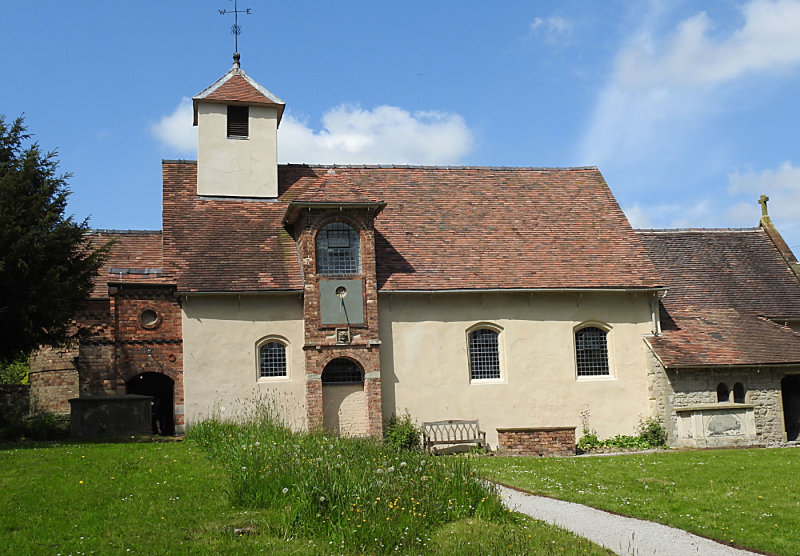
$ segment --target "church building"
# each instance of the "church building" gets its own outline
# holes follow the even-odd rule
[[[115,240],[85,312],[75,319],[90,335],[60,350],[44,350],[32,359],[31,385],[39,407],[66,413],[69,398],[129,394],[153,395],[161,434],[179,434],[206,416],[236,416],[256,400],[268,398],[297,429],[323,428],[347,435],[381,435],[384,420],[407,411],[416,422],[477,418],[492,447],[541,453],[566,438],[572,443],[585,425],[602,437],[633,433],[639,421],[654,416],[666,426],[671,444],[698,446],[773,444],[797,439],[800,424],[800,269],[764,210],[760,227],[744,230],[633,230],[597,167],[466,167],[277,164],[277,133],[286,104],[242,71],[237,53],[231,70],[192,99],[199,139],[197,161],[163,160],[163,222],[161,231],[94,231],[88,239],[98,245]]]

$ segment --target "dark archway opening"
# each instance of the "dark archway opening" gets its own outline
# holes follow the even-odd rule
[[[788,441],[792,441],[797,440],[800,433],[800,375],[791,375],[783,378],[781,382],[782,396],[785,426]]]
[[[154,372],[145,372],[134,377],[126,382],[126,394],[134,394],[152,396],[151,413],[152,433],[164,436],[174,436],[174,381],[165,375]]]
[[[329,362],[324,368],[322,374],[322,385],[363,384],[364,379],[362,370],[356,363],[348,359],[338,358]]]

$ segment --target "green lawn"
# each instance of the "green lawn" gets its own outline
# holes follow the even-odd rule
[[[230,554],[259,552],[285,554],[324,554],[355,553],[324,538],[284,538],[277,533],[282,517],[272,509],[245,509],[232,507],[228,497],[229,478],[222,468],[211,463],[205,451],[192,442],[166,443],[51,444],[35,443],[0,446],[0,552],[11,554],[197,554],[215,551]],[[608,554],[603,549],[563,531],[526,519],[496,524],[469,517],[432,530],[424,547],[428,554]],[[233,527],[252,527],[252,534],[234,536]]]
[[[494,480],[532,492],[592,506],[681,528],[704,536],[771,553],[789,555],[800,554],[800,450],[795,448],[775,449],[681,451],[599,457],[564,458],[516,458],[492,457],[480,458],[478,467]]]

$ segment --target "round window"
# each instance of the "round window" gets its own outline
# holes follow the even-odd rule
[[[157,327],[161,321],[161,316],[154,310],[149,308],[142,311],[139,316],[139,320],[142,326],[142,327],[151,329]]]

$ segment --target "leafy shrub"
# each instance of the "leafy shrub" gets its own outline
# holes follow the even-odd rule
[[[407,412],[399,417],[394,415],[384,423],[384,438],[387,443],[397,449],[408,450],[419,450],[421,442],[422,429],[413,420]]]
[[[655,417],[650,417],[640,422],[637,430],[640,439],[650,447],[658,447],[665,446],[666,442],[666,431],[660,422]]]
[[[578,452],[582,453],[590,451],[593,449],[600,447],[602,443],[596,434],[588,431],[584,431],[584,435],[578,440],[576,447]]]
[[[25,385],[29,384],[29,368],[27,356],[21,356],[14,360],[6,362],[0,360],[0,384],[21,384]]]
[[[657,419],[651,417],[641,421],[637,427],[637,436],[619,435],[601,441],[594,431],[584,430],[584,434],[579,440],[576,445],[577,450],[581,453],[603,448],[622,449],[648,449],[666,446],[666,434],[664,428]]]

